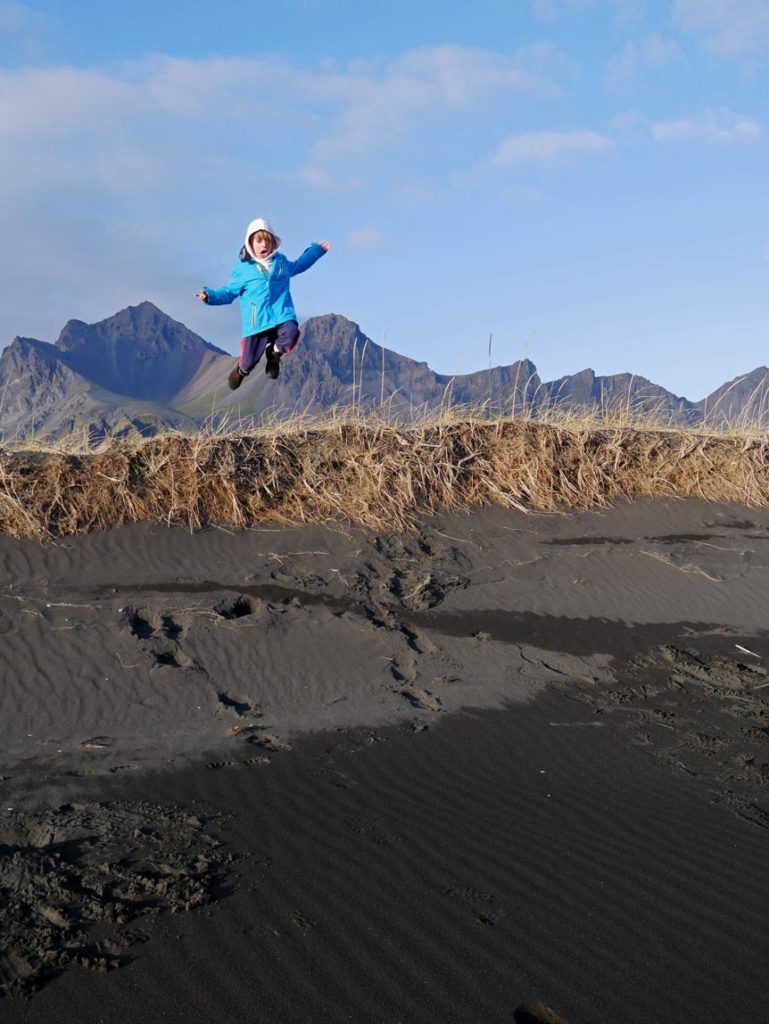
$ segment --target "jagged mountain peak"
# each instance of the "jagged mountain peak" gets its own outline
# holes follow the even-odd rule
[[[56,343],[56,347],[71,368],[109,391],[144,401],[167,403],[192,380],[205,362],[224,353],[166,314],[149,301],[130,306],[95,324],[88,324],[78,320],[67,321]]]
[[[200,347],[223,355],[222,350],[212,345],[180,322],[170,317],[151,302],[145,301],[133,306],[129,306],[102,320],[92,324],[76,319],[69,320],[62,330],[56,343],[57,347],[64,351],[70,351],[97,336],[106,337],[120,336],[141,343],[162,343],[171,348],[182,346],[188,348]]]
[[[56,348],[51,343],[32,338],[20,336],[16,336],[10,344],[0,353],[0,357],[12,352],[26,352],[31,350],[40,351],[50,351],[52,355],[57,356]]]
[[[697,408],[707,419],[735,423],[741,421],[768,423],[769,419],[769,367],[761,366],[749,372],[738,376],[727,382],[697,404]]]

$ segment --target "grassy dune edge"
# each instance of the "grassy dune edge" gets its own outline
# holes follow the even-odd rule
[[[715,435],[675,429],[557,425],[512,419],[424,424],[401,428],[365,422],[196,436],[171,434],[140,441],[117,441],[100,450],[75,454],[57,450],[0,450],[0,532],[18,538],[46,539],[142,521],[197,528],[212,524],[231,527],[350,520],[375,529],[409,529],[421,515],[441,510],[465,511],[477,505],[495,504],[528,511],[578,509],[606,506],[623,497],[693,497],[757,507],[769,506],[769,438],[765,435]]]

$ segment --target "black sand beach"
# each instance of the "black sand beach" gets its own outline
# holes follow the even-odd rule
[[[573,1024],[766,1020],[769,785],[769,512],[690,501],[628,503],[606,512],[533,517],[490,507],[466,517],[436,517],[408,536],[316,527],[196,534],[139,526],[47,545],[0,539],[0,712],[3,728],[0,848],[7,912],[0,958],[3,1019],[12,1022],[68,1021],[333,1022],[514,1022],[517,1008],[540,1000]]]

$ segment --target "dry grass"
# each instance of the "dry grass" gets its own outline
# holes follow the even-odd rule
[[[690,496],[757,507],[769,505],[769,436],[755,432],[724,434],[652,425],[634,426],[613,420],[611,425],[573,416],[552,423],[523,418],[490,420],[456,415],[396,427],[375,417],[345,415],[318,425],[301,419],[259,430],[204,432],[194,436],[171,434],[139,441],[114,441],[94,450],[39,446],[0,450],[0,533],[42,539],[145,521],[196,528],[209,524],[242,527],[265,523],[294,523],[351,520],[372,528],[409,529],[421,515],[439,510],[465,511],[476,505],[496,504],[523,510],[555,510],[606,506],[620,498]]]

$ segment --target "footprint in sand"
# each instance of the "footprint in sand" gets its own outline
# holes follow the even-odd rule
[[[240,764],[245,766],[266,765],[271,763],[271,758],[267,755],[259,755],[242,760]]]
[[[289,751],[292,749],[291,745],[273,734],[266,734],[250,736],[246,742],[250,743],[256,746],[272,752]]]
[[[238,717],[249,717],[258,716],[259,712],[255,703],[254,704],[248,696],[223,691],[217,693],[218,701],[224,709],[234,712]]]
[[[226,620],[236,620],[244,618],[253,614],[258,611],[261,606],[261,602],[253,599],[246,595],[241,594],[234,598],[230,597],[224,599],[214,606],[213,611],[222,618]]]
[[[148,639],[162,636],[175,642],[184,632],[184,624],[175,620],[170,614],[156,612],[144,608],[126,607],[124,611],[125,621],[131,634],[139,639]]]
[[[192,659],[183,652],[178,641],[185,629],[184,623],[178,621],[169,614],[158,612],[144,608],[128,607],[122,610],[125,623],[131,635],[139,640],[152,641],[141,649],[151,656],[153,669],[162,667],[181,668],[199,668]]]
[[[147,639],[151,637],[155,634],[156,624],[150,621],[150,615],[145,609],[125,608],[125,617],[127,625],[131,634],[140,639]]]
[[[178,668],[189,668],[193,666],[193,661],[181,651],[177,644],[174,648],[158,649],[151,651],[154,659],[153,668],[167,667]]]
[[[161,632],[167,639],[177,641],[184,631],[184,625],[176,621],[169,615],[163,615],[160,628]]]
[[[424,710],[429,710],[437,712],[444,710],[440,699],[435,697],[426,690],[409,687],[405,687],[399,691],[400,695],[406,699],[413,707]]]

